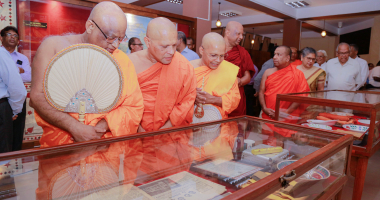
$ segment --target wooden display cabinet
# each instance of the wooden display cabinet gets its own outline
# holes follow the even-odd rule
[[[346,91],[335,90],[331,91],[322,91],[301,93],[285,94],[277,94],[275,119],[296,124],[303,124],[306,126],[313,126],[309,129],[329,128],[330,127],[335,134],[353,134],[355,138],[352,154],[351,163],[351,173],[355,178],[355,182],[353,195],[353,199],[361,199],[368,162],[368,160],[380,147],[379,127],[380,115],[380,93],[373,91]],[[320,121],[307,121],[310,120],[315,120],[317,116],[321,116],[321,113],[331,113],[336,112],[340,114],[348,113],[350,119],[355,119],[350,122],[351,126],[345,126],[339,122],[327,126],[311,125],[306,125],[312,123],[320,123]],[[287,117],[286,107],[294,103],[299,104],[298,108]],[[364,128],[369,130],[360,132],[358,128]]]
[[[342,189],[347,180],[348,165],[352,148],[353,137],[349,135],[337,135],[330,132],[305,128],[301,126],[244,116],[218,121],[125,136],[52,147],[18,151],[0,154],[1,166],[13,171],[10,175],[0,178],[0,185],[14,185],[16,198],[27,199],[86,199],[106,198],[113,199],[130,197],[143,197],[147,199],[209,199],[217,198],[228,199],[276,199],[280,198],[321,199],[340,198]],[[277,147],[278,152],[272,153],[267,152],[257,155],[252,153],[253,149],[271,148]],[[22,161],[22,170],[14,170],[15,160]],[[9,176],[14,181],[8,184]]]

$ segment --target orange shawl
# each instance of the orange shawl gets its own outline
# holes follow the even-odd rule
[[[194,73],[194,69],[187,59],[177,52],[176,52],[171,63],[167,65],[161,63],[157,63],[152,66],[138,75],[138,79],[143,96],[144,102],[144,112],[141,125],[146,131],[154,131],[160,129],[169,119],[173,126],[189,125],[192,121],[195,97],[196,97],[196,85]],[[190,154],[190,150],[188,145],[189,139],[189,132],[176,132],[152,137],[147,137],[143,139],[144,156],[141,170],[149,175],[153,172],[184,165],[185,167],[191,161]]]
[[[138,86],[137,78],[134,66],[126,54],[119,50],[115,50],[113,55],[120,65],[124,78],[124,86],[120,100],[115,108],[110,112],[103,114],[85,114],[85,124],[88,125],[95,126],[101,119],[105,119],[107,121],[110,131],[104,134],[101,138],[108,138],[114,136],[120,136],[132,134],[137,132],[137,129],[141,119],[143,110],[143,101],[141,92]],[[73,143],[72,136],[71,134],[50,124],[44,120],[35,112],[36,123],[43,128],[43,134],[40,140],[41,147],[47,147],[60,145]],[[78,114],[70,113],[70,115],[76,119],[78,119]]]
[[[200,88],[202,87],[203,77],[205,78],[204,85],[204,90],[213,96],[222,97],[222,107],[216,106],[214,105],[219,111],[221,114],[223,119],[228,118],[228,114],[230,113],[238,107],[240,100],[240,95],[237,78],[237,74],[239,70],[237,66],[232,64],[227,61],[223,61],[217,69],[213,70],[206,66],[202,66],[195,69],[195,73],[197,81],[197,87]]]
[[[279,70],[267,77],[265,84],[265,91],[264,95],[266,104],[267,107],[275,110],[277,94],[296,93],[302,92],[306,92],[310,91],[308,84],[302,71],[296,69],[296,66],[289,65],[283,69]],[[284,102],[286,101],[280,103],[280,108],[287,109],[291,104],[291,102]],[[262,113],[262,117],[266,119],[270,119],[270,117],[264,113]]]

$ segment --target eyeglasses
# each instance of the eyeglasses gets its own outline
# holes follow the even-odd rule
[[[104,36],[107,42],[111,44],[115,42],[116,41],[120,44],[126,37],[126,36],[119,38],[115,37],[115,38],[107,36],[102,30],[96,23],[94,20],[91,20],[101,32]]]
[[[19,36],[17,34],[7,33],[6,34],[7,37],[11,37],[14,36],[12,37],[18,38]]]
[[[143,44],[131,44],[134,45],[143,46]]]
[[[307,57],[305,58],[309,61],[311,61],[315,62],[316,59],[315,58]]]
[[[339,55],[349,55],[351,53],[349,52],[338,52]]]

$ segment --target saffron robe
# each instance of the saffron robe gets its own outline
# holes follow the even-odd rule
[[[239,45],[237,45],[227,52],[227,57],[224,59],[227,61],[238,66],[240,68],[237,77],[241,79],[244,75],[246,71],[250,71],[251,75],[255,72],[254,65],[252,61],[251,57],[247,50]],[[240,87],[239,88],[241,98],[238,106],[234,111],[229,114],[229,117],[241,116],[246,114],[246,98],[244,90],[244,86]]]
[[[290,65],[283,69],[279,70],[268,76],[265,82],[265,91],[264,95],[267,108],[271,108],[271,109],[275,110],[277,93],[278,94],[295,93],[306,92],[310,91],[309,86],[302,71],[298,70],[296,66]],[[287,109],[293,103],[291,102],[282,101],[280,105],[280,109]],[[272,119],[268,115],[263,112],[262,114],[262,118],[267,119]]]
[[[65,197],[62,199],[70,199],[70,195],[80,198],[82,198],[92,193],[100,191],[100,189],[109,189],[112,187],[116,187],[120,184],[115,184],[122,180],[124,185],[129,184],[133,184],[136,179],[138,170],[140,166],[142,159],[141,139],[132,140],[117,142],[104,146],[92,146],[78,150],[62,152],[58,155],[46,155],[38,156],[39,163],[38,172],[38,187],[36,190],[36,199],[50,199],[60,197]],[[73,170],[84,166],[83,170],[88,173],[81,174],[82,170]],[[123,191],[123,194],[128,195],[128,191]],[[67,177],[63,179],[59,177]]]
[[[170,64],[166,65],[158,62],[146,70],[138,74],[138,78],[144,101],[144,110],[143,117],[141,121],[141,126],[147,131],[155,131],[160,129],[169,119],[174,127],[188,125],[192,122],[194,103],[196,96],[196,81],[193,67],[187,59],[179,53],[176,52]],[[143,138],[143,145],[144,153],[143,162],[141,170],[148,174],[165,169],[181,165],[185,163],[191,162],[190,151],[188,144],[191,131],[183,131]]]
[[[302,61],[297,59],[295,61],[290,64],[295,67],[296,67],[302,64]]]
[[[107,138],[115,136],[123,136],[136,133],[143,113],[143,101],[141,92],[137,80],[135,69],[133,64],[125,53],[117,49],[113,52],[113,56],[119,63],[124,79],[124,85],[120,100],[119,101],[114,109],[107,113],[99,114],[85,114],[85,124],[88,125],[95,126],[100,120],[104,119],[107,121],[110,131],[105,133],[101,138]],[[63,130],[50,124],[44,120],[35,112],[36,123],[43,128],[43,134],[40,140],[41,147],[48,147],[66,144],[74,143],[71,133]],[[73,118],[78,119],[78,113],[69,113]]]
[[[228,118],[228,114],[230,113],[238,107],[240,100],[240,94],[239,90],[238,83],[236,76],[239,70],[237,66],[232,64],[227,61],[223,61],[217,69],[213,70],[207,66],[202,66],[195,69],[195,74],[197,81],[197,88],[202,88],[203,78],[204,76],[204,91],[214,96],[221,97],[222,99],[222,107],[214,105],[219,111],[222,115],[222,119]]]

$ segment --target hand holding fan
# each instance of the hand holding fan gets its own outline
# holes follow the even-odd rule
[[[85,113],[104,113],[108,112],[114,108],[118,102],[120,98],[123,86],[123,78],[121,70],[117,62],[110,53],[98,46],[89,44],[77,44],[69,47],[61,51],[54,56],[47,67],[44,78],[44,93],[47,100],[51,106],[61,111],[73,113],[79,113],[79,122],[84,123],[84,117]]]

